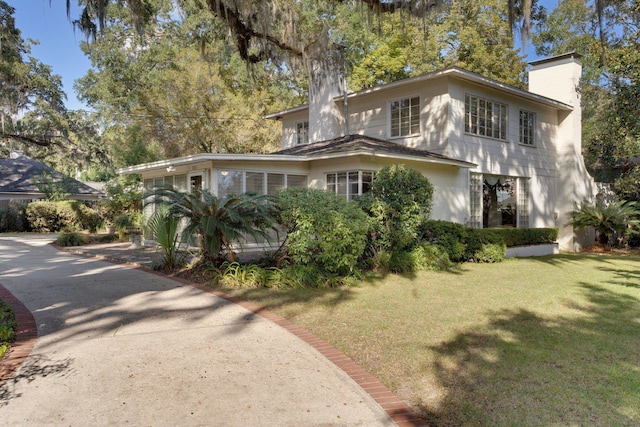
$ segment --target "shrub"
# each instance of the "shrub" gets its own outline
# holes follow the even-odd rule
[[[504,242],[507,247],[530,245],[538,244],[553,243],[557,240],[558,233],[558,229],[554,228],[491,228],[478,230],[482,234],[493,237],[487,237],[487,239],[497,239],[500,241]]]
[[[483,263],[495,263],[503,261],[506,253],[506,246],[503,244],[497,244],[489,243],[487,244],[483,244],[481,248],[475,252],[472,260],[476,262]]]
[[[503,228],[474,229],[465,227],[460,224],[437,220],[427,220],[422,224],[421,233],[423,240],[437,246],[446,252],[451,262],[478,261],[477,253],[481,254],[480,258],[484,258],[485,245],[495,245],[508,247],[556,242],[558,230],[554,228],[531,229]]]
[[[219,268],[215,269],[215,273],[213,279],[219,285],[225,287],[247,287],[252,288],[268,286],[269,275],[268,270],[254,264],[245,265],[234,262],[224,262]]]
[[[130,176],[122,176],[110,181],[105,188],[108,197],[99,202],[97,209],[103,221],[112,225],[114,220],[118,215],[132,213],[141,211],[143,194],[142,187],[142,183]]]
[[[59,231],[63,226],[61,220],[58,215],[56,205],[54,202],[49,202],[44,201],[40,202],[31,202],[26,209],[27,219],[30,225],[30,227],[33,231],[42,233]]]
[[[406,165],[401,164],[382,168],[377,173],[371,185],[371,190],[358,200],[361,209],[368,214],[370,222],[366,257],[369,264],[377,264],[379,268],[385,255],[378,255],[386,251],[390,253],[389,268],[404,270],[408,264],[406,260],[407,256],[404,252],[409,252],[420,243],[419,234],[420,226],[430,215],[433,192],[433,188],[428,179],[419,172]]]
[[[17,323],[15,319],[15,315],[13,309],[8,304],[1,300],[0,301],[0,361],[10,344],[15,339],[17,327]]]
[[[23,232],[29,230],[29,224],[27,220],[26,211],[27,203],[23,201],[10,201],[7,209],[0,210],[0,232]]]
[[[235,255],[232,249],[232,245],[242,241],[248,237],[270,240],[267,230],[273,227],[273,218],[271,214],[273,210],[272,198],[267,196],[253,195],[247,193],[240,195],[230,194],[219,197],[204,189],[195,194],[180,192],[170,186],[162,186],[145,195],[148,204],[160,201],[167,204],[170,215],[180,219],[184,218],[187,223],[182,233],[187,241],[192,236],[199,238],[201,253],[200,257],[202,261],[220,265],[227,259],[234,262]]]
[[[404,250],[399,250],[391,253],[391,255],[389,259],[388,270],[393,273],[403,274],[415,272],[417,270],[414,258],[411,252]]]
[[[594,204],[586,202],[574,206],[574,210],[570,213],[571,217],[570,225],[574,226],[577,230],[591,227],[595,228],[598,235],[598,242],[603,245],[609,245],[611,237],[615,234],[625,235],[631,232],[640,226],[640,210],[635,202],[616,201],[607,204],[601,200],[597,200]]]
[[[84,238],[79,234],[75,232],[65,233],[59,236],[56,242],[58,246],[64,247],[71,246],[78,246],[82,245],[86,242]]]
[[[429,270],[440,271],[449,269],[455,265],[449,258],[447,251],[438,246],[427,243],[425,243],[413,249],[412,254],[414,260],[414,264],[417,270]]]
[[[254,264],[242,264],[235,262],[225,262],[218,268],[214,268],[213,282],[223,287],[242,288],[256,288],[260,287],[279,288],[292,288],[296,289],[309,288],[322,288],[354,285],[358,283],[359,279],[358,275],[342,276],[328,273],[317,266],[297,264],[282,268],[264,268]]]
[[[61,201],[55,202],[57,213],[64,227],[74,228],[78,228],[81,230],[87,230],[91,232],[95,232],[100,227],[102,220],[97,212],[79,201],[73,200],[65,200]]]
[[[314,264],[326,272],[341,275],[347,275],[353,272],[365,248],[368,225],[366,216],[358,207],[341,196],[320,190],[299,188],[283,190],[278,194],[276,203],[277,211],[277,220],[288,234],[283,247],[289,257],[297,264],[307,265]]]
[[[467,258],[466,251],[469,229],[460,224],[439,220],[426,220],[421,225],[421,239],[432,244],[437,246],[446,252],[450,261],[455,262],[459,262],[463,261]]]
[[[64,229],[77,229],[88,230],[94,232],[99,227],[101,220],[97,212],[78,201],[71,200],[53,202],[43,201],[30,203],[26,209],[26,213],[27,219],[32,230],[38,232],[57,232]]]

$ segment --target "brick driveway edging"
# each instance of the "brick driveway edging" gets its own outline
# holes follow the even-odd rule
[[[0,298],[6,303],[13,308],[18,327],[16,331],[16,339],[0,361],[0,387],[6,383],[29,355],[33,349],[37,341],[38,336],[35,320],[32,314],[21,301],[20,301],[0,283]]]
[[[82,257],[98,259],[153,274],[185,284],[227,300],[244,308],[274,323],[288,331],[315,349],[350,377],[366,392],[370,395],[399,427],[428,427],[427,423],[401,399],[379,380],[368,372],[347,355],[309,331],[278,315],[260,307],[204,285],[168,275],[150,269],[143,265],[75,249],[70,249],[51,244],[58,250]],[[0,387],[13,375],[33,349],[37,340],[37,330],[34,318],[31,312],[5,288],[0,283],[0,298],[13,307],[18,327],[16,340],[5,356],[0,362]]]

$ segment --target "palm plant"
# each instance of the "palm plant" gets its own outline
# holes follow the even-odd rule
[[[231,246],[235,242],[239,242],[247,236],[269,239],[267,230],[272,227],[274,220],[271,214],[273,207],[271,200],[268,196],[251,195],[247,194],[239,195],[234,194],[218,197],[205,190],[200,191],[196,194],[179,192],[170,187],[164,187],[154,190],[154,200],[168,203],[170,214],[177,218],[184,218],[188,221],[184,231],[185,237],[198,236],[202,260],[212,262],[217,265],[227,260],[232,261],[236,258]]]
[[[148,220],[146,226],[163,252],[162,264],[165,268],[172,269],[179,265],[181,260],[179,252],[180,236],[179,229],[180,219],[171,213],[167,205],[161,205],[152,216]]]
[[[609,245],[611,237],[615,234],[634,233],[640,224],[640,212],[635,202],[616,201],[606,204],[601,200],[598,200],[593,204],[589,202],[584,202],[576,206],[570,214],[572,220],[568,223],[577,229],[583,229],[589,227],[594,227],[598,235],[598,242],[603,245]]]

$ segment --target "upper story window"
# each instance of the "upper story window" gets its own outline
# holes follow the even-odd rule
[[[507,136],[507,106],[493,101],[470,95],[465,95],[465,132],[477,135],[506,140]]]
[[[390,136],[393,137],[405,136],[419,134],[420,130],[420,101],[419,97],[413,97],[390,102],[389,106],[390,114]]]
[[[326,174],[326,190],[340,195],[344,195],[348,200],[350,200],[369,191],[375,174],[371,171],[350,171],[346,172],[330,173]]]
[[[535,113],[522,110],[520,110],[519,119],[519,141],[521,144],[533,146],[535,145],[535,129],[536,117]]]
[[[310,143],[309,142],[309,124],[307,120],[302,122],[296,122],[295,127],[296,125],[296,145],[306,144]]]

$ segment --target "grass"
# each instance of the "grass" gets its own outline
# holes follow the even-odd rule
[[[265,289],[235,289],[228,292],[280,314],[313,332],[343,351],[384,382],[434,425],[640,425],[640,257],[615,255],[571,255],[512,260],[499,264],[465,264],[459,270],[444,273],[426,272],[410,277],[390,275],[353,288],[276,290]]]

